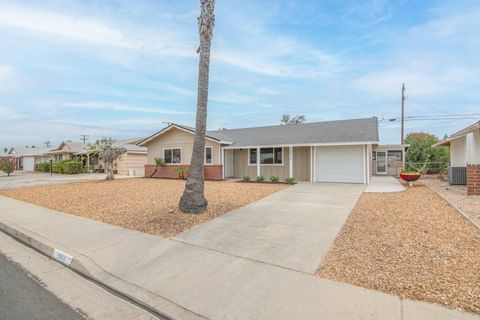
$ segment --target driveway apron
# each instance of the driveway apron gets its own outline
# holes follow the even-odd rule
[[[311,274],[315,272],[323,257],[334,240],[365,188],[365,185],[357,184],[311,183],[301,183],[271,195],[261,200],[231,212],[176,236],[173,240],[203,248],[270,264],[281,267]]]

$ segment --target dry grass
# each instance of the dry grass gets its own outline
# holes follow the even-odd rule
[[[473,226],[458,212],[443,199],[427,187],[419,185],[400,193],[364,194],[358,203],[317,272],[319,276],[397,295],[401,297],[441,304],[453,308],[462,309],[480,315],[480,231]]]
[[[184,181],[178,180],[146,179],[124,179],[112,181],[100,181],[57,185],[41,186],[8,190],[0,192],[0,194],[48,208],[148,233],[170,237],[189,229],[196,225],[208,221],[229,211],[260,199],[272,193],[287,188],[282,184],[249,184],[238,182],[217,182],[207,181],[205,185],[206,198],[209,202],[208,210],[200,215],[182,214],[177,207],[184,188]]]

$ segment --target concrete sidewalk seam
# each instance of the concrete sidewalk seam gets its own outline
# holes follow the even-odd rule
[[[52,252],[54,248],[47,244],[40,242],[40,240],[35,239],[17,229],[24,227],[19,226],[12,231],[13,227],[8,226],[1,221],[0,222],[0,230],[5,234],[10,236],[28,247],[60,264],[65,268],[70,269],[84,278],[116,294],[117,296],[126,301],[134,304],[158,317],[169,320],[176,320],[171,316],[166,314],[152,306],[145,303],[136,298],[116,289],[103,281],[96,279],[80,261],[77,257],[81,256],[86,259],[107,275],[131,286],[149,293],[150,294],[166,301],[184,310],[204,319],[209,320],[208,318],[184,307],[168,299],[148,290],[110,273],[111,272],[106,271],[88,257],[74,250],[68,249],[71,253],[75,252],[79,255],[73,259],[71,264],[68,266],[54,259],[51,254],[49,254],[45,248]],[[28,231],[52,243],[57,244],[56,242],[42,236],[30,230],[26,229]],[[1,219],[15,225],[16,224],[4,218]],[[81,267],[75,267],[74,261]],[[33,244],[38,242],[38,247]],[[58,246],[63,248],[63,246],[59,244]],[[44,250],[40,248],[44,246]],[[22,239],[23,236],[27,239]],[[57,271],[62,269],[60,267]]]
[[[176,238],[172,238],[169,240],[176,242],[180,244],[191,246],[197,248],[214,252],[230,256],[237,258],[246,260],[261,264],[263,264],[295,272],[306,275],[313,276],[314,274],[315,273],[310,273],[303,271],[290,268],[273,264],[258,260],[251,258],[241,256],[218,250],[204,247],[190,243],[182,241]]]

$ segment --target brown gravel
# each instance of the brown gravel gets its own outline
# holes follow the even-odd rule
[[[364,193],[317,271],[318,276],[390,293],[406,298],[440,304],[474,313],[480,314],[480,231],[465,219],[460,213],[428,187],[422,185],[418,185],[398,193]]]
[[[121,179],[123,180],[89,182],[31,187],[1,191],[0,194],[52,209],[97,220],[135,230],[165,237],[170,237],[189,229],[196,225],[208,221],[229,211],[260,199],[272,193],[286,188],[286,184],[252,184],[237,182],[218,182],[206,181],[205,186],[206,197],[209,202],[208,209],[205,213],[198,215],[182,214],[177,207],[184,188],[184,181],[178,180],[148,179]]]
[[[480,224],[480,196],[476,195],[467,196],[467,187],[460,185],[449,185],[447,181],[440,180],[440,176],[436,175],[428,175],[430,176],[422,177],[421,182],[438,192],[461,210],[466,214],[473,220],[478,224]]]

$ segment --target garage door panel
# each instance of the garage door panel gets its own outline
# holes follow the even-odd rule
[[[315,148],[315,181],[324,182],[336,182],[359,183],[364,183],[364,145],[358,145],[356,146],[340,146],[318,147]]]

